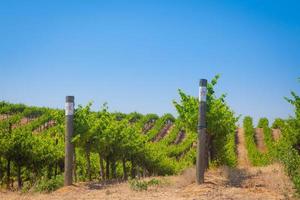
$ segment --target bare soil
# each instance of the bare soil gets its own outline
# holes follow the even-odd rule
[[[275,141],[278,141],[280,139],[281,135],[281,130],[279,129],[272,129],[272,136]]]
[[[244,130],[243,128],[239,128],[237,131],[236,140],[237,149],[238,161],[238,167],[241,168],[246,168],[250,166],[250,162],[248,158],[248,153],[246,148],[245,137]]]
[[[14,129],[28,124],[33,121],[37,119],[37,117],[33,118],[23,117],[18,123],[14,124],[13,124],[12,128]]]
[[[44,124],[41,125],[32,132],[35,134],[39,133],[41,132],[52,127],[56,125],[56,122],[53,120],[49,120],[49,121],[44,123]]]
[[[205,183],[201,185],[194,184],[195,176],[195,169],[186,170],[182,175],[169,177],[156,177],[162,180],[162,185],[151,187],[146,191],[133,191],[127,182],[109,185],[103,185],[99,183],[81,183],[68,187],[64,187],[52,193],[48,194],[31,193],[23,194],[12,192],[0,192],[0,199],[11,200],[54,200],[58,199],[67,200],[92,200],[97,199],[114,200],[112,199],[125,200],[129,199],[136,200],[155,200],[164,199],[181,200],[185,199],[189,200],[220,199],[227,199],[238,200],[242,199],[249,200],[255,200],[259,199],[266,200],[274,200],[297,199],[293,196],[294,191],[289,179],[284,174],[282,167],[277,164],[266,167],[258,168],[232,169],[225,167],[221,167],[217,169],[212,169],[207,172],[205,178]]]
[[[264,142],[264,136],[263,129],[261,128],[256,128],[255,131],[255,139],[258,150],[263,153],[267,151],[267,149]]]

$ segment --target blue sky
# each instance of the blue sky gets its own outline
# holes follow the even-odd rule
[[[65,95],[75,95],[76,103],[84,104],[93,99],[95,109],[106,101],[112,111],[116,110],[124,112],[138,111],[144,113],[155,113],[162,114],[168,112],[176,114],[171,100],[178,98],[177,89],[181,88],[190,94],[197,96],[199,78],[211,79],[215,74],[222,74],[217,89],[218,94],[227,93],[227,101],[237,114],[250,115],[256,119],[265,116],[271,119],[292,115],[293,109],[283,98],[293,90],[300,94],[300,84],[296,81],[300,74],[300,4],[295,1],[182,1],[173,0],[167,1],[107,1],[20,1],[0,1],[0,100],[25,103],[31,105],[63,108]]]

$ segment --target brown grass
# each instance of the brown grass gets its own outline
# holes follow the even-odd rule
[[[99,183],[80,183],[74,186],[64,187],[50,194],[42,194],[34,193],[22,194],[14,192],[0,192],[0,199],[11,200],[52,200],[61,199],[65,200],[98,199],[117,199],[124,200],[128,199],[139,200],[154,200],[164,199],[181,200],[186,199],[190,200],[213,199],[232,199],[236,200],[243,199],[249,200],[260,199],[266,200],[273,199],[293,199],[294,190],[290,181],[284,174],[282,167],[278,163],[267,167],[240,169],[234,169],[226,167],[221,167],[216,169],[208,170],[205,175],[205,183],[201,185],[195,185],[195,168],[186,169],[180,176],[160,177],[156,177],[166,184],[150,188],[148,191],[143,191],[139,192],[131,190],[127,182],[103,185]]]

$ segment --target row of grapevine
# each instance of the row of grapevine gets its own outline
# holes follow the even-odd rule
[[[180,135],[180,132],[184,132],[182,122],[181,124],[180,120],[176,120],[173,125],[171,129],[167,135],[158,142],[165,144],[163,145],[166,145],[175,144],[176,142],[177,137]]]
[[[53,142],[52,138],[44,134],[37,136],[33,136],[32,132],[38,127],[52,118],[50,109],[41,109],[34,107],[25,107],[18,104],[14,108],[14,105],[5,103],[0,109],[2,113],[11,114],[17,113],[6,120],[1,121],[0,130],[0,177],[1,183],[4,179],[8,188],[14,183],[13,177],[17,178],[18,187],[21,188],[23,184],[23,180],[30,180],[25,183],[28,184],[33,184],[35,180],[47,171],[49,175],[49,165],[50,165],[64,155]],[[39,116],[36,120],[22,126],[16,126],[13,128],[14,124],[18,123],[22,117],[27,117],[31,115]]]
[[[195,147],[197,135],[198,101],[195,97],[186,94],[179,89],[180,102],[173,102],[179,115],[176,120],[171,114],[166,114],[160,117],[154,114],[143,115],[138,113],[127,114],[110,112],[105,103],[99,111],[91,111],[92,103],[76,108],[74,116],[74,135],[72,142],[75,147],[74,164],[74,181],[85,181],[119,179],[124,179],[128,177],[175,174],[195,163],[196,151]],[[10,116],[0,121],[0,183],[6,182],[8,187],[17,179],[20,187],[25,184],[29,187],[41,181],[55,180],[62,175],[64,168],[64,115],[62,110],[57,110],[44,108],[30,107],[20,104],[12,104],[0,102],[0,113]],[[236,158],[234,140],[237,119],[225,101],[225,94],[218,97],[214,94],[214,88],[219,77],[217,75],[208,86],[208,98],[207,129],[211,139],[209,143],[211,157],[210,161],[214,164],[236,166]],[[26,124],[17,126],[12,129],[12,125],[16,124],[24,117],[33,118]],[[44,125],[51,122],[52,126]]]
[[[264,142],[267,148],[267,152],[269,156],[269,162],[273,162],[272,161],[274,157],[275,141],[272,135],[272,130],[269,126],[269,122],[267,118],[262,118],[259,120],[258,127],[263,129],[264,138]]]
[[[281,128],[282,135],[280,139],[275,146],[275,158],[281,162],[282,162],[288,175],[290,176],[296,188],[298,193],[300,193],[300,153],[295,147],[300,144],[300,97],[293,92],[292,93],[292,99],[287,99],[289,103],[293,104],[295,111],[295,117],[291,117],[284,121],[279,119],[274,122],[273,127]]]
[[[243,121],[243,124],[246,142],[246,146],[248,154],[248,157],[250,161],[253,166],[263,166],[268,164],[269,162],[269,156],[267,153],[263,153],[258,150],[256,145],[255,138],[255,129],[253,124],[253,120],[250,116],[246,116]]]
[[[279,119],[275,119],[272,126],[273,129],[280,129],[282,135],[278,138],[274,138],[272,134],[272,130],[269,126],[268,119],[264,118],[260,119],[257,127],[262,129],[264,134],[264,142],[268,150],[264,154],[257,149],[254,137],[255,130],[253,124],[252,118],[248,116],[244,118],[243,124],[246,138],[246,143],[248,152],[248,156],[253,166],[261,166],[269,164],[273,162],[281,162],[284,166],[287,173],[291,178],[293,182],[298,193],[300,193],[300,152],[297,148],[300,143],[300,97],[293,92],[292,93],[292,99],[287,99],[289,103],[293,105],[295,109],[295,117],[291,117],[287,120]]]
[[[154,141],[155,138],[158,133],[167,125],[174,122],[175,119],[174,118],[171,114],[165,114],[165,115],[158,119],[155,124],[153,128],[147,133],[148,139],[150,141]]]
[[[76,112],[75,116],[76,125],[75,129],[76,135],[73,140],[74,144],[79,147],[76,150],[77,154],[75,162],[77,172],[74,173],[76,178],[83,180],[87,177],[92,180],[92,175],[91,171],[94,166],[94,171],[104,177],[101,178],[109,178],[109,166],[112,170],[111,177],[116,178],[116,166],[119,166],[119,162],[110,164],[109,162],[114,162],[115,157],[122,156],[123,168],[123,172],[127,173],[128,168],[132,168],[130,173],[134,176],[134,170],[138,171],[139,167],[136,163],[143,163],[150,166],[151,173],[164,173],[164,168],[169,168],[165,171],[174,172],[166,163],[166,167],[162,167],[159,163],[163,163],[162,155],[152,156],[158,153],[150,145],[143,147],[148,139],[147,135],[140,134],[146,123],[158,119],[157,115],[152,114],[143,116],[139,114],[135,113],[128,115],[117,113],[106,113],[106,117],[103,109],[100,113],[90,112],[90,105],[84,107],[79,106]],[[64,131],[63,124],[63,120],[55,117],[55,111],[52,118],[49,112],[44,112],[40,117],[26,125],[13,129],[11,134],[7,134],[8,130],[8,125],[17,123],[21,118],[25,116],[24,110],[32,109],[28,107],[22,107],[18,114],[14,114],[9,120],[0,122],[3,126],[1,140],[3,143],[7,143],[9,139],[6,135],[17,135],[25,141],[34,140],[32,133],[37,127],[54,118],[58,125],[45,131],[38,135],[49,135],[54,143],[58,144],[58,140],[63,142],[63,135]],[[53,167],[56,175],[59,167],[61,173],[63,170],[63,148],[60,148],[60,157],[55,160],[49,158],[56,167],[49,166],[44,162],[46,168],[48,168],[47,176],[51,177]],[[106,132],[108,137],[116,137],[115,145],[113,141],[103,141],[96,141],[94,137],[93,132],[102,131],[104,126],[109,126],[110,130]],[[22,149],[16,149],[17,152],[29,161],[25,155],[27,148],[32,149],[38,149],[35,147],[23,146]],[[122,143],[119,139],[125,140],[126,136],[130,136],[127,140],[133,144],[124,144],[123,149],[113,149]],[[9,104],[12,109],[7,110],[7,105],[3,106],[4,113],[10,113],[10,110],[14,110],[13,105]],[[164,122],[169,119],[173,120],[172,116],[167,115],[160,120]],[[130,155],[126,154],[118,155],[118,152],[125,152],[126,147],[130,151]],[[25,171],[31,171],[23,164],[19,167]],[[137,159],[145,159],[146,156],[150,157],[148,161],[142,160],[142,162]],[[140,148],[137,153],[133,153],[134,148]],[[149,149],[149,155],[145,155],[145,149]],[[1,172],[3,171],[5,160],[1,166]],[[23,185],[19,174],[20,186]],[[101,146],[102,150],[97,150],[97,146]],[[101,172],[96,172],[95,168],[99,168]],[[101,151],[101,156],[94,155]],[[33,180],[39,177],[36,173]],[[104,172],[104,165],[106,165],[107,170]],[[9,180],[7,184],[9,185],[13,180]],[[63,116],[60,110],[60,118]],[[1,173],[1,181],[4,178]],[[26,175],[24,179],[30,179]],[[89,156],[94,160],[90,161]],[[124,131],[124,135],[119,134]],[[5,177],[5,179],[10,179],[10,177]],[[128,127],[129,123],[133,126]],[[133,160],[130,164],[129,159]],[[94,164],[99,162],[100,165]],[[98,143],[102,142],[102,146]],[[36,161],[31,162],[36,164]],[[96,177],[94,172],[93,177]],[[15,105],[19,108],[21,106]],[[5,154],[3,149],[3,156]],[[18,165],[13,163],[11,165]],[[38,167],[39,169],[45,167]],[[123,174],[121,176],[128,176]],[[14,169],[15,167],[9,167]],[[156,172],[154,171],[160,169]]]
[[[235,114],[226,103],[225,99],[227,95],[222,95],[218,98],[215,94],[214,88],[218,81],[219,77],[217,74],[207,86],[208,93],[207,94],[207,130],[209,137],[209,143],[207,144],[209,147],[210,162],[214,163],[214,165],[223,165],[236,166],[237,162],[237,157],[236,153],[235,140],[236,123],[238,119]],[[186,94],[181,90],[179,90],[180,102],[173,102],[178,113],[183,129],[188,133],[194,134],[193,138],[196,138],[197,129],[198,113],[199,102],[197,98]]]

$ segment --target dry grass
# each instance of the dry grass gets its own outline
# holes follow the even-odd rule
[[[239,128],[236,134],[237,134],[236,137],[237,152],[238,158],[238,167],[245,168],[250,166],[250,162],[248,158],[248,153],[246,147],[246,142],[244,130],[243,128]]]
[[[11,200],[52,200],[61,199],[65,200],[90,199],[103,199],[107,200],[118,199],[122,200],[131,199],[136,200],[140,199],[145,200],[154,200],[164,199],[181,200],[186,199],[190,200],[213,199],[250,199],[248,200],[261,199],[266,200],[272,199],[276,200],[283,199],[295,199],[292,195],[294,191],[291,183],[285,175],[281,166],[277,164],[266,167],[257,168],[233,169],[226,167],[221,167],[216,169],[208,170],[205,177],[205,183],[199,186],[195,184],[195,168],[186,169],[180,176],[162,177],[155,177],[167,183],[156,187],[152,187],[147,191],[143,191],[139,192],[131,190],[129,186],[126,182],[122,183],[109,184],[91,183],[80,183],[75,186],[64,187],[50,194],[40,194],[36,193],[24,194],[20,194],[13,192],[0,192],[0,199]]]

